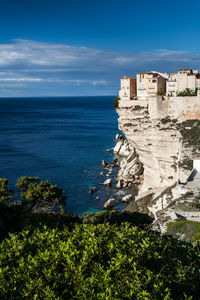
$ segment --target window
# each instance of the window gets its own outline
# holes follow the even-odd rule
[[[151,82],[155,83],[158,81],[154,80]]]

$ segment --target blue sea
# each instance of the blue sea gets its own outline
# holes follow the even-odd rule
[[[117,120],[117,115],[113,107],[113,97],[107,96],[102,97],[69,97],[35,98],[0,98],[0,177],[9,179],[9,187],[13,188],[17,179],[21,176],[38,176],[43,180],[47,180],[63,189],[67,197],[67,203],[66,210],[72,213],[78,214],[82,214],[89,211],[98,211],[103,209],[103,204],[109,197],[113,190],[102,186],[101,183],[108,177],[102,177],[98,175],[103,170],[101,166],[101,160],[104,159],[109,162],[113,158],[111,152],[105,152],[105,149],[113,147],[115,143],[114,138],[118,131]],[[91,195],[87,192],[92,185],[98,185],[99,189],[95,194]],[[100,200],[96,200],[96,195],[100,195]]]

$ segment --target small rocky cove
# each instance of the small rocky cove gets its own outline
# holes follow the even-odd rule
[[[112,209],[121,210],[125,209],[130,202],[134,198],[137,193],[137,189],[133,182],[129,182],[124,180],[119,177],[120,167],[121,163],[125,156],[129,155],[129,150],[122,134],[121,135],[117,134],[115,138],[116,145],[115,148],[105,149],[105,151],[110,153],[111,159],[102,160],[101,165],[102,169],[99,174],[100,179],[100,183],[96,185],[91,186],[88,191],[91,196],[98,201],[102,201],[102,195],[105,200],[103,204],[104,209]],[[120,145],[118,144],[123,144],[119,153],[114,149]]]

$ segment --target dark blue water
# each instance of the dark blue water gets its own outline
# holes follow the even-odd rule
[[[99,173],[102,171],[101,162],[102,159],[108,160],[111,159],[110,153],[103,150],[114,146],[114,138],[117,131],[117,115],[113,107],[113,97],[67,97],[65,98],[8,98],[0,98],[0,178],[9,178],[9,187],[12,188],[19,176],[38,176],[44,180],[49,179],[49,181],[63,189],[68,198],[67,203],[67,210],[73,213],[81,214],[87,211],[93,211],[102,210],[104,201],[108,198],[110,191],[100,186],[100,190],[94,195],[90,196],[87,189],[93,184],[98,184],[107,178],[99,177]],[[98,194],[100,197],[100,201],[95,199]]]

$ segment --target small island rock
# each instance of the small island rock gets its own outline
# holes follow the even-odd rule
[[[102,167],[104,167],[104,168],[108,165],[106,161],[104,160],[102,160]]]
[[[133,195],[131,194],[129,194],[127,195],[122,198],[122,202],[125,202],[126,203],[130,201],[133,197]]]
[[[109,200],[104,203],[104,208],[107,209],[112,208],[115,201],[116,201],[115,198],[110,198]]]
[[[112,184],[112,180],[113,179],[109,178],[103,182],[103,185],[108,186],[110,186]]]

